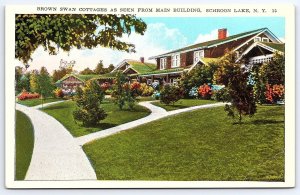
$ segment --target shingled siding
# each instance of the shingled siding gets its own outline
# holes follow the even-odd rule
[[[220,57],[224,55],[225,54],[225,50],[227,49],[231,50],[237,47],[248,40],[252,37],[254,36],[252,35],[250,36],[248,36],[235,41],[234,39],[233,41],[220,45],[216,46],[218,47],[213,47],[206,50],[205,53],[205,57],[212,58]]]
[[[160,68],[160,59],[162,58],[158,58],[156,59],[157,65],[156,69],[159,70]]]
[[[167,63],[166,68],[169,69],[171,68],[171,56],[168,56],[167,59]]]
[[[186,66],[187,54],[188,53],[181,53],[180,56],[180,67],[185,67]]]

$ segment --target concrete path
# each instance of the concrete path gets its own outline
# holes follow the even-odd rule
[[[83,145],[91,141],[109,136],[122,131],[130,129],[134,127],[154,121],[165,117],[175,115],[180,113],[187,112],[199,109],[209,108],[221,106],[227,104],[225,103],[218,103],[203,105],[180,109],[167,112],[166,110],[160,107],[151,104],[152,101],[149,101],[145,102],[140,102],[139,105],[143,106],[151,110],[151,114],[143,118],[133,121],[114,127],[104,130],[93,133],[83,136],[76,138],[78,145]]]
[[[37,109],[42,106],[32,107],[27,107],[16,103],[16,109],[22,111],[30,118],[34,128],[34,136],[35,136],[33,153],[30,165],[26,175],[25,180],[92,180],[96,180],[96,175],[87,157],[80,146],[77,143],[70,133],[66,130],[64,126],[55,119],[47,114]],[[54,104],[59,102],[52,102],[54,103],[44,104],[44,107],[48,105]]]

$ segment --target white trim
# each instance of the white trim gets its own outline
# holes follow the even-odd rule
[[[208,64],[204,62],[202,58],[198,58],[200,59],[192,65],[189,69],[188,72],[189,72],[200,62],[204,64],[205,65],[206,65]]]
[[[262,38],[262,42],[269,42],[269,38],[263,37]]]
[[[257,36],[254,37],[254,42],[261,42],[261,37]]]
[[[254,48],[254,47],[259,46],[272,52],[278,51],[280,53],[284,53],[282,52],[277,50],[263,44],[264,43],[259,42],[255,42],[245,50],[236,61],[237,62],[243,58],[248,52]]]
[[[167,65],[167,58],[166,57],[164,58],[159,58],[160,62],[160,70],[162,70],[166,69]],[[163,64],[164,64],[163,68],[162,65]],[[164,63],[162,63],[162,62],[163,62]]]
[[[267,32],[268,33],[269,33],[270,36],[272,36],[276,43],[277,40],[278,43],[282,43],[269,29],[265,29],[265,30],[257,34],[256,36],[252,37],[249,39],[244,43],[239,46],[232,51],[235,51],[239,49],[250,42],[252,40],[254,40],[254,38],[262,34],[263,33]],[[268,34],[265,35],[268,36],[269,39],[271,39],[268,35]]]
[[[181,58],[180,57],[180,53],[176,53],[172,55],[171,58],[171,68],[175,68],[180,67],[180,62]],[[176,67],[174,64],[175,61]],[[178,58],[175,57],[179,56],[178,57]]]
[[[204,50],[196,50],[198,51],[194,51],[193,56],[193,63],[200,61],[198,60],[204,57]],[[196,55],[198,54],[198,58],[197,56],[198,59],[196,59]]]

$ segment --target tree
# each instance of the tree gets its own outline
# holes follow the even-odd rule
[[[88,68],[86,68],[83,70],[78,73],[80,74],[86,75],[95,74],[95,72],[94,71],[87,67]]]
[[[237,114],[240,123],[242,119],[242,115],[246,115],[250,116],[250,117],[254,115],[256,111],[256,107],[255,100],[253,92],[253,86],[249,80],[249,72],[246,71],[245,68],[242,68],[242,62],[237,62],[237,58],[235,53],[231,51],[227,51],[227,53],[221,58],[219,62],[219,66],[214,74],[214,78],[215,82],[223,84],[227,87],[229,95],[231,100],[231,104],[226,104],[225,109],[229,116],[234,118]]]
[[[106,73],[106,71],[103,65],[103,61],[101,59],[94,70],[94,73],[97,74],[102,74]]]
[[[67,74],[69,74],[73,72],[73,68],[71,67],[61,67],[57,70],[54,70],[53,74],[52,75],[53,82],[55,82],[59,80],[65,76]]]
[[[110,71],[114,70],[114,68],[115,68],[113,64],[110,64],[107,69],[107,73],[112,72]]]
[[[120,109],[122,110],[125,105],[126,99],[126,93],[124,87],[123,87],[126,82],[126,78],[124,74],[122,72],[118,71],[116,75],[116,77],[114,81],[113,88],[112,97],[116,98],[115,99],[115,104],[117,104],[119,108]]]
[[[15,66],[15,87],[16,93],[20,93],[24,88],[26,91],[30,91],[30,87],[29,78],[30,74],[28,73],[23,73],[23,71],[21,67],[17,66],[16,68]]]
[[[107,115],[101,106],[101,103],[104,98],[104,93],[101,89],[96,80],[90,80],[83,89],[80,87],[77,88],[77,93],[74,98],[76,102],[77,107],[73,114],[74,119],[82,122],[84,126],[91,126],[96,125],[107,116]]]
[[[122,41],[119,38],[126,34],[129,35],[133,32],[143,35],[147,26],[142,20],[133,15],[98,14],[17,14],[15,18],[15,35],[16,39],[15,44],[15,58],[26,64],[31,58],[32,53],[41,45],[50,55],[55,55],[60,48],[64,51],[69,51],[73,48],[81,49],[82,48],[86,48],[90,49],[98,46],[110,48],[128,52],[135,52],[135,47],[133,44]]]
[[[30,82],[31,90],[40,94],[42,99],[51,96],[54,89],[54,85],[53,84],[50,76],[46,68],[45,67],[41,67],[40,71],[32,71],[30,78]]]

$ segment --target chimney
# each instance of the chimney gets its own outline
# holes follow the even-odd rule
[[[218,37],[219,41],[220,39],[224,39],[227,38],[227,29],[225,28],[221,28],[223,29],[218,29]]]
[[[144,57],[140,57],[141,64],[142,63],[144,63]]]

